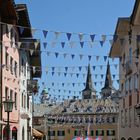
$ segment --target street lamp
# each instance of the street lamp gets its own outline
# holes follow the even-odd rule
[[[4,109],[6,113],[7,111],[7,140],[8,140],[10,139],[9,134],[10,136],[10,131],[9,120],[9,116],[10,112],[12,112],[13,107],[13,103],[14,103],[11,98],[10,100],[8,96],[8,100],[7,98],[3,103],[4,103]]]

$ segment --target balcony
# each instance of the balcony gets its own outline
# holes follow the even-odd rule
[[[132,72],[132,62],[130,60],[126,62],[126,66],[125,67],[126,71],[126,75],[133,73]]]
[[[37,93],[38,91],[38,87],[39,89],[38,84],[38,80],[29,80],[28,78],[27,83],[27,90],[29,94],[32,93]]]

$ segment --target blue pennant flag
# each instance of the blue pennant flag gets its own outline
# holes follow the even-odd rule
[[[65,67],[65,71],[67,72],[68,68],[69,67]]]
[[[64,49],[65,43],[66,42],[61,42],[62,49],[63,47]]]
[[[54,74],[54,72],[52,72],[52,77]]]
[[[58,91],[60,92],[62,90],[59,89]],[[60,95],[59,96],[60,98]]]
[[[81,48],[83,48],[84,44],[84,42],[80,42]]]
[[[101,78],[102,80],[104,75],[102,74],[101,74]]]
[[[68,40],[70,40],[72,34],[70,33],[66,33]]]
[[[93,66],[93,71],[95,71],[96,66]]]
[[[79,71],[81,71],[82,67],[80,65],[79,67]]]
[[[71,55],[72,59],[76,56],[74,54]]]
[[[105,41],[100,41],[101,48],[103,46],[104,42]]]
[[[43,30],[44,39],[45,37],[46,39],[48,32],[47,30]]]
[[[23,33],[24,29],[23,27],[19,27],[20,33],[21,35]]]
[[[52,86],[54,86],[54,83],[52,83]]]
[[[73,87],[75,86],[75,83],[72,83]]]
[[[106,63],[107,57],[107,56],[104,56],[104,60]]]
[[[113,41],[116,42],[118,38],[118,35],[114,35],[113,37]]]
[[[79,77],[79,74],[76,74],[77,78]]]
[[[84,87],[86,84],[87,83],[83,83]]]
[[[91,40],[93,43],[95,36],[95,34],[91,34],[93,35],[90,35]]]
[[[65,78],[67,74],[68,73],[64,73]]]
[[[57,52],[55,52],[55,55],[57,59],[59,53]]]
[[[55,69],[55,67],[52,67],[52,71],[56,70]]]
[[[64,83],[62,83],[63,88],[64,87]]]
[[[44,48],[45,50],[47,46],[47,42],[44,42],[43,44]]]
[[[88,56],[89,62],[91,60],[91,56],[89,54]]]

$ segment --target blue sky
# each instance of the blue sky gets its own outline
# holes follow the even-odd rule
[[[34,37],[41,39],[41,43],[46,42],[56,42],[54,41],[60,42],[64,42],[69,43],[63,32],[57,40],[54,35],[55,31],[64,32],[77,33],[77,34],[72,34],[72,38],[71,41],[79,42],[77,35],[79,33],[90,34],[95,34],[97,35],[95,39],[97,41],[92,48],[87,44],[82,48],[76,43],[72,49],[68,44],[63,50],[61,45],[57,44],[54,46],[48,45],[45,51],[42,44],[42,50],[44,50],[44,53],[42,53],[42,67],[43,73],[40,82],[41,89],[43,88],[41,83],[44,82],[46,87],[50,89],[49,94],[52,94],[52,98],[57,97],[58,99],[58,95],[62,95],[60,96],[66,98],[69,96],[80,95],[77,91],[81,91],[84,87],[82,84],[78,85],[76,83],[85,83],[86,77],[83,78],[80,74],[85,73],[86,75],[86,70],[83,68],[81,73],[78,71],[78,67],[81,66],[85,67],[90,63],[91,66],[103,65],[102,71],[98,66],[95,71],[92,71],[93,77],[93,82],[98,81],[103,81],[99,76],[95,80],[95,73],[100,73],[105,74],[107,61],[105,63],[103,60],[103,56],[108,55],[110,48],[109,40],[114,33],[118,17],[127,17],[131,15],[133,8],[134,4],[134,0],[58,0],[40,0],[42,1],[36,0],[16,0],[16,3],[23,3],[27,4],[30,20],[32,27],[38,29]],[[93,55],[97,56],[98,55],[102,57],[97,61],[94,57],[89,63],[88,59],[86,58],[79,60],[77,56],[81,53],[85,55]],[[68,67],[68,73],[66,77],[63,75],[58,76],[58,67],[61,67],[61,71],[64,71],[64,67]],[[107,35],[107,40],[102,48],[100,45],[99,40],[101,40],[101,35]],[[75,54],[75,58],[73,60],[69,57],[64,59],[62,56],[63,53]],[[53,53],[51,56],[47,56],[46,53],[47,51],[54,52],[58,52],[59,56],[57,59]],[[48,34],[45,40],[42,34],[42,30],[53,31]],[[98,92],[102,87],[98,82],[94,87]],[[118,68],[117,70],[112,67],[110,71],[114,74],[118,74]],[[70,72],[79,73],[78,79],[76,76],[69,76]],[[113,65],[118,63],[118,60],[112,61],[111,59],[109,63]],[[85,35],[83,41],[88,41],[89,37]],[[55,67],[54,74],[52,77],[52,67]],[[117,82],[114,82],[114,87],[118,88]],[[48,69],[48,73],[46,76],[46,67],[51,67]],[[75,67],[75,70],[70,69],[71,67]],[[74,88],[71,84],[75,83]],[[39,95],[36,99],[38,101],[39,99]],[[64,87],[61,83],[65,83]],[[57,91],[61,88],[61,92]],[[73,92],[66,92],[70,90]],[[115,79],[118,79],[117,75]]]

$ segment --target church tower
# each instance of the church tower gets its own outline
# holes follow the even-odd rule
[[[105,99],[111,96],[113,89],[114,89],[112,85],[112,82],[110,68],[109,63],[108,61],[107,68],[105,82],[105,84],[103,88],[101,90],[101,95],[103,99]]]
[[[84,90],[82,92],[82,99],[96,99],[96,92],[92,85],[92,81],[90,67],[90,63],[88,66],[87,78],[86,81],[86,86]]]

